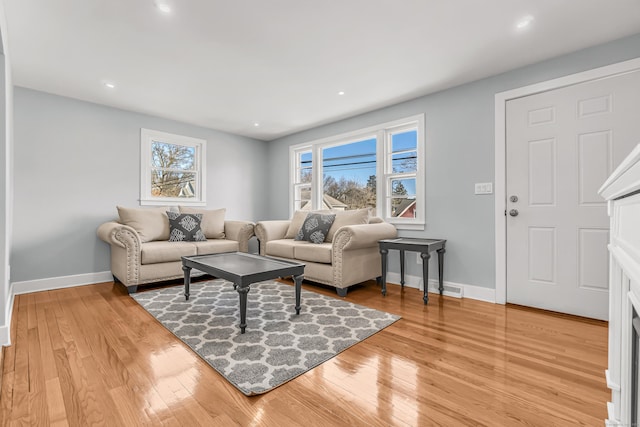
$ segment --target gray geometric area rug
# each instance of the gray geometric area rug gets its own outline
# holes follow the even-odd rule
[[[273,281],[252,284],[248,296],[246,333],[241,335],[239,325],[239,297],[231,282],[217,279],[212,281],[192,283],[189,301],[185,301],[183,286],[170,287],[132,294],[133,298],[165,327],[186,344],[225,378],[247,396],[265,393],[285,383],[335,356],[339,353],[376,333],[400,319],[394,315],[302,289],[300,315],[295,314],[295,291],[293,286]]]

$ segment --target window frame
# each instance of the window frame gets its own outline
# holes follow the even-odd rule
[[[161,206],[170,205],[199,206],[206,206],[206,140],[149,129],[141,128],[141,152],[140,205],[145,206]],[[152,189],[151,174],[153,169],[152,164],[152,155],[151,150],[153,141],[160,141],[168,144],[186,146],[195,148],[194,169],[187,171],[195,173],[196,179],[196,190],[193,198],[170,197],[156,197],[152,196]]]
[[[302,156],[307,153],[311,153],[312,158],[311,161],[313,166],[313,150],[297,150],[295,155],[291,186],[292,188],[291,195],[293,203],[293,209],[296,210],[302,209],[302,206],[298,204],[303,201],[302,198],[298,199],[297,194],[305,187],[310,187],[310,201],[313,205],[314,192],[315,193],[313,186],[313,167],[311,167],[312,177],[312,182],[306,183],[301,180],[302,169],[309,169],[298,166],[302,163]]]
[[[317,210],[322,206],[323,167],[322,162],[322,149],[347,144],[371,138],[376,138],[376,177],[377,181],[376,204],[376,215],[393,224],[399,229],[414,230],[424,230],[426,226],[426,185],[425,162],[426,154],[425,117],[424,113],[345,133],[291,146],[289,150],[290,169],[289,184],[289,212],[291,217],[295,210],[295,196],[298,162],[302,153],[312,151],[312,172],[311,195],[312,209]],[[416,210],[417,214],[415,218],[404,218],[392,217],[387,201],[391,193],[390,182],[398,177],[416,178]],[[405,132],[410,130],[416,130],[416,150],[417,160],[415,173],[392,173],[392,138],[393,134]]]

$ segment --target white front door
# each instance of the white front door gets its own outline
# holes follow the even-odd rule
[[[508,101],[506,106],[507,284],[507,302],[604,320],[608,318],[608,256],[609,226],[606,203],[596,192],[609,175],[640,140],[640,71],[629,73],[567,87]]]

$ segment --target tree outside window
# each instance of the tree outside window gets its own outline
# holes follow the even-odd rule
[[[151,130],[142,129],[141,136],[142,163],[141,168],[141,205],[160,205],[170,203],[176,203],[199,206],[205,205],[205,170],[202,166],[202,160],[205,155],[205,141],[198,139]]]

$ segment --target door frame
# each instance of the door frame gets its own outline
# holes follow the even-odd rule
[[[495,289],[495,304],[506,304],[507,284],[507,277],[506,228],[507,224],[506,211],[506,107],[507,101],[603,78],[640,70],[640,58],[633,59],[554,79],[498,93],[495,96],[495,186],[495,195],[494,199],[495,205],[495,254],[496,258],[495,271],[496,276]]]

